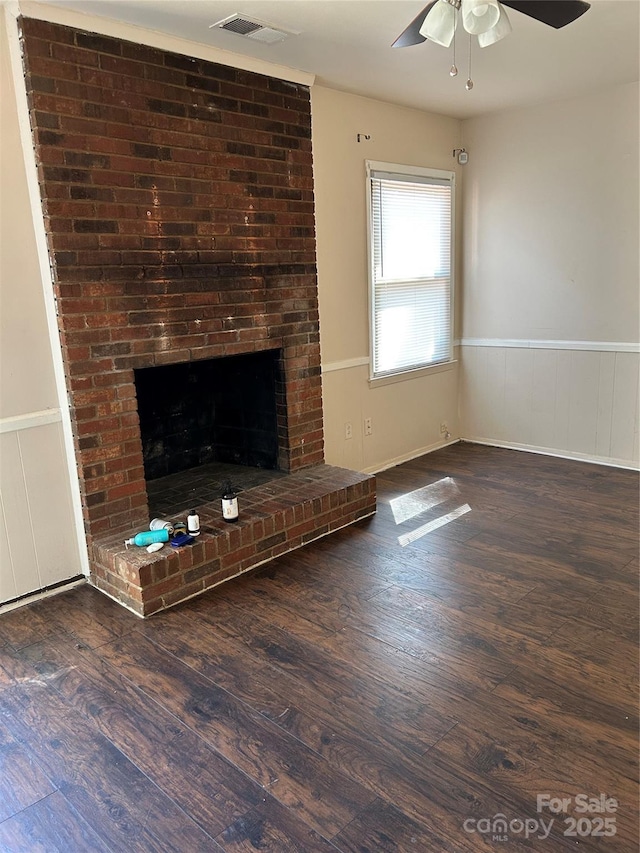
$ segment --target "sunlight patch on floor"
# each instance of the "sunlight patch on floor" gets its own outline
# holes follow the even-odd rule
[[[407,493],[390,501],[390,504],[396,524],[401,524],[459,494],[459,490],[453,478],[445,477],[425,487]]]
[[[398,537],[399,544],[403,547],[413,542],[434,530],[443,526],[471,511],[469,504],[465,504],[448,513],[422,525],[408,533]]]

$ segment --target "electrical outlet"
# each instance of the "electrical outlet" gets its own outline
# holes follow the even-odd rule
[[[372,435],[372,419],[373,418],[369,417],[364,419],[364,436],[368,436]]]
[[[352,423],[350,422],[346,422],[345,425],[345,440],[348,440],[353,438],[353,432]]]
[[[446,422],[442,422],[440,425],[440,434],[444,435],[448,433],[448,426]]]

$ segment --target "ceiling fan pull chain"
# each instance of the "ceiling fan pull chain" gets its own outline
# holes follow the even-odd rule
[[[457,27],[454,31],[453,40],[453,63],[450,69],[450,76],[453,77],[457,76],[458,72],[458,69],[456,65],[456,33]]]
[[[471,76],[471,47],[472,39],[470,34],[469,36],[468,61],[468,78],[465,85],[466,90],[469,91],[473,89],[474,83]]]

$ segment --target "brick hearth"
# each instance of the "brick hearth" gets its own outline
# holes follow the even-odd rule
[[[346,487],[334,469],[324,469],[322,397],[316,271],[310,97],[306,86],[35,19],[21,19],[25,74],[69,398],[82,503],[94,582],[141,613],[148,613],[256,563],[351,520],[376,506],[371,479],[361,476]],[[289,473],[312,470],[305,488],[323,482],[318,523],[288,513],[284,482],[297,489],[298,481],[282,478],[274,488],[280,497],[267,524],[264,492],[245,494],[261,508],[259,517],[246,514],[237,530],[217,530],[213,511],[199,507],[210,529],[195,547],[179,555],[123,557],[114,544],[148,525],[149,512],[134,374],[136,370],[268,350],[278,350],[277,428],[279,469]],[[298,512],[309,513],[306,496],[301,493]]]
[[[143,548],[125,548],[121,536],[113,536],[95,543],[93,558],[96,586],[142,616],[147,616],[200,593],[234,576],[374,513],[376,505],[375,478],[327,465],[318,465],[243,492],[240,497],[240,516],[238,522],[230,524],[222,521],[219,501],[199,508],[202,533],[195,544],[177,550],[165,545],[161,551],[150,554]]]

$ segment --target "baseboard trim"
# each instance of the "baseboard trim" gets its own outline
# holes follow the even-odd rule
[[[460,441],[467,443],[527,452],[574,461],[580,461],[592,464],[635,471],[640,471],[640,464],[608,457],[599,457],[577,452],[561,451],[556,449],[510,442],[506,442],[477,438],[461,437]]]
[[[31,604],[69,590],[88,582],[86,576],[77,576],[75,577],[50,586],[44,589],[31,593],[25,594],[0,605],[0,615],[26,605]]]
[[[363,469],[362,473],[367,474],[377,474],[401,464],[411,461],[419,457],[444,448],[460,442],[461,438],[457,438],[447,441],[439,442],[417,449],[408,453],[387,461],[378,466],[373,466],[369,468]]]

